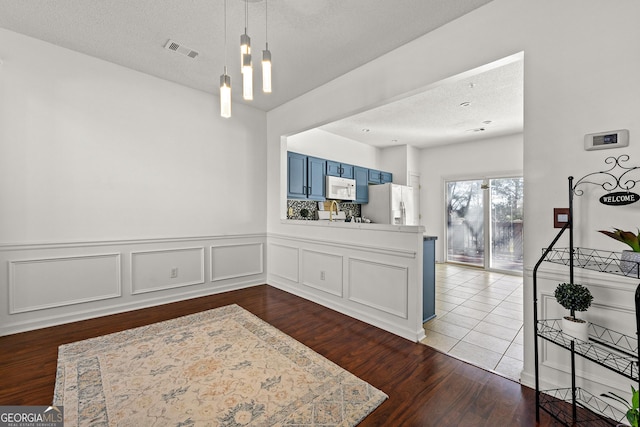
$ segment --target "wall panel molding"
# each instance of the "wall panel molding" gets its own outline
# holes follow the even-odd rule
[[[363,305],[406,319],[408,318],[409,268],[403,266],[357,258],[350,257],[348,261],[349,271],[348,299]]]
[[[210,247],[211,254],[210,265],[211,265],[210,278],[212,282],[255,275],[264,273],[264,247],[263,243],[234,243],[236,244],[215,245]]]
[[[235,235],[76,242],[28,243],[22,244],[0,244],[0,295],[5,295],[6,304],[0,304],[0,335],[4,335],[143,308],[204,296],[266,283],[264,247],[266,243],[266,233],[235,234]],[[239,248],[243,255],[231,269],[224,281],[219,271],[213,275],[217,282],[211,281],[208,273],[211,267],[210,247],[228,256],[230,248]],[[173,268],[177,268],[177,277],[170,277]]]
[[[130,256],[130,271],[131,291],[133,295],[201,284],[205,283],[204,247],[187,247],[185,248],[172,248],[138,251],[131,251]],[[177,269],[176,277],[171,277],[171,269]]]
[[[297,247],[285,245],[277,243],[270,243],[270,256],[269,273],[293,282],[298,283],[300,274],[299,267],[299,253],[300,249]]]
[[[114,298],[122,296],[121,276],[121,253],[105,253],[100,254],[34,258],[18,260],[9,260],[9,314],[23,313],[51,308]]]
[[[365,252],[407,258],[415,259],[417,255],[415,251],[390,248],[382,246],[367,246],[360,244],[354,244],[321,239],[314,238],[300,237],[271,233],[268,236],[282,240],[287,240],[306,245],[315,244],[327,247],[331,247],[343,249],[353,249],[355,246],[359,252]]]
[[[302,271],[302,284],[309,287],[322,291],[341,298],[343,297],[343,272],[344,256],[331,253],[307,249],[302,249],[301,257]]]
[[[241,239],[264,239],[266,234],[233,234],[185,237],[171,237],[149,238],[106,240],[78,241],[60,242],[11,243],[0,243],[0,252],[12,251],[70,248],[89,247],[112,246],[147,244],[161,244],[185,242],[208,241],[221,241]]]

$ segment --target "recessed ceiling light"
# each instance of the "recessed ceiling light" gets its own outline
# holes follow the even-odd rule
[[[469,129],[465,132],[481,132],[486,130],[486,129],[482,127],[480,128]]]
[[[462,107],[466,107],[470,106],[471,102],[467,101],[463,102],[459,105]]]
[[[364,128],[363,127],[362,132],[366,133],[370,132],[370,129],[366,128]]]
[[[484,123],[482,124],[489,124],[493,122],[490,120],[486,120],[482,122]]]
[[[396,143],[399,141],[396,139],[391,140],[392,143]]]

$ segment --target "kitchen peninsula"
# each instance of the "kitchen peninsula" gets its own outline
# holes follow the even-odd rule
[[[306,298],[368,323],[416,342],[424,338],[423,321],[435,315],[435,236],[424,236],[424,226],[418,226],[309,220],[294,220],[282,219],[280,223],[284,233],[271,235],[270,248],[269,284]]]
[[[415,224],[413,197],[390,200],[380,209],[390,212],[388,224],[382,218],[374,223],[366,222],[361,208],[372,202],[372,197],[381,198],[378,191],[370,192],[375,187],[409,187],[405,185],[407,180],[399,167],[388,164],[395,174],[373,161],[373,157],[355,147],[352,151],[362,154],[349,156],[345,149],[349,144],[341,140],[340,145],[344,158],[334,158],[329,149],[333,139],[324,132],[316,131],[288,138],[289,149],[282,151],[283,173],[281,183],[281,219],[269,235],[267,281],[271,285],[318,303],[415,342],[424,338],[423,321],[435,315],[435,236],[424,236],[425,227]],[[335,208],[337,199],[341,214],[327,213]]]

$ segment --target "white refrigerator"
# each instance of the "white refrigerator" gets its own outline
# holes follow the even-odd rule
[[[369,185],[369,203],[361,205],[362,216],[371,219],[374,223],[378,223],[400,225],[418,225],[418,221],[414,214],[414,199],[412,187],[396,184],[388,183],[377,185]]]

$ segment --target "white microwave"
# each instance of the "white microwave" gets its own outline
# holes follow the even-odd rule
[[[327,199],[348,200],[356,200],[356,182],[354,179],[350,179],[332,176],[326,176],[325,196]]]

